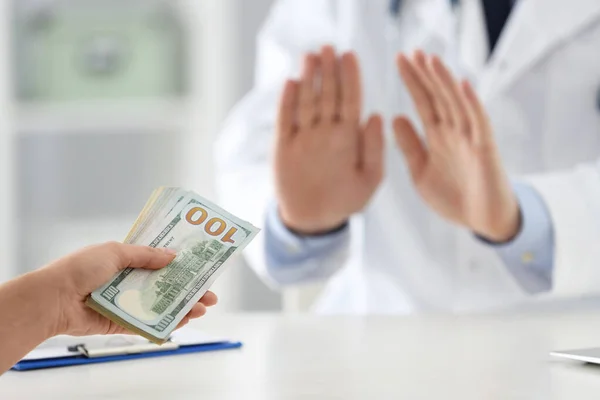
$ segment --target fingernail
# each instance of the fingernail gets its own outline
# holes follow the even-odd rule
[[[162,248],[162,251],[166,254],[174,256],[178,255],[177,254],[177,253],[174,249],[166,248]]]

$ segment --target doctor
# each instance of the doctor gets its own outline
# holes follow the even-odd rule
[[[493,307],[523,300],[527,295],[553,290],[559,296],[598,293],[600,286],[600,271],[597,267],[600,221],[600,172],[596,161],[600,154],[600,2],[593,0],[530,0],[524,1],[464,0],[457,5],[447,0],[407,0],[403,2],[380,0],[279,0],[259,36],[258,65],[255,88],[234,111],[218,142],[219,186],[225,206],[241,216],[264,225],[263,241],[248,249],[248,261],[267,282],[281,286],[328,279],[328,285],[316,308],[323,313],[404,313],[430,311],[462,312]],[[476,224],[472,219],[459,221],[469,230],[446,222],[427,206],[449,218],[439,206],[432,205],[411,174],[384,123],[402,113],[415,120],[417,115],[406,87],[400,81],[396,61],[398,53],[418,48],[440,55],[454,71],[473,81],[490,118],[503,170],[493,176],[511,176],[509,191],[486,199],[485,192],[471,184],[466,196],[480,213]],[[410,71],[427,71],[423,55],[400,65],[405,79]],[[399,139],[410,137],[406,117],[395,121]],[[330,47],[315,53],[325,42],[350,51],[338,60]],[[285,79],[298,74],[302,64],[301,80],[288,82],[279,112],[278,105]],[[432,183],[427,189],[440,190]]]

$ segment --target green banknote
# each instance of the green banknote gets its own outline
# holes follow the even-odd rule
[[[88,306],[122,326],[147,338],[156,343],[163,343],[191,309],[206,292],[222,271],[227,261],[241,252],[260,230],[229,213],[211,202],[192,192],[182,196],[180,191],[173,191],[174,201],[162,200],[166,208],[161,212],[148,213],[153,217],[160,215],[157,221],[137,221],[138,225],[146,228],[137,230],[133,244],[146,245],[153,247],[167,247],[177,251],[177,257],[164,269],[157,271],[127,269],[119,273],[108,283],[91,294],[87,301]]]

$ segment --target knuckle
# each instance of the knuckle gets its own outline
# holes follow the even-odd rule
[[[322,93],[324,97],[331,98],[335,96],[335,88],[331,85],[324,85],[322,88]]]
[[[310,97],[306,96],[300,100],[300,104],[299,105],[301,110],[308,110],[314,108],[315,100],[313,97]]]
[[[118,251],[121,249],[122,244],[116,241],[109,241],[104,244],[104,246],[108,249]]]
[[[313,114],[314,114],[312,109],[308,107],[302,107],[299,111],[298,117],[299,119],[298,123],[304,127],[306,127],[306,125],[311,123],[313,118]]]
[[[127,260],[127,256],[123,249],[122,244],[116,241],[109,241],[96,246],[97,254],[114,264],[124,264]]]
[[[330,100],[326,100],[324,96],[324,101],[321,102],[321,110],[323,114],[329,117],[330,117],[335,114],[336,110],[336,103]]]
[[[357,100],[353,100],[346,103],[345,107],[348,112],[355,112],[359,110],[360,110],[360,104]]]
[[[116,241],[108,241],[110,242],[106,242],[103,246],[106,251],[110,253],[116,254],[120,258],[124,256],[123,246],[125,246],[123,244]]]

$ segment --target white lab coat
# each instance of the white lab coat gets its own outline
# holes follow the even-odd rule
[[[302,54],[331,42],[340,50],[352,49],[358,53],[362,64],[366,114],[378,110],[389,120],[398,113],[416,114],[395,69],[395,54],[418,47],[442,55],[454,70],[474,81],[491,117],[503,160],[511,178],[527,180],[540,192],[551,214],[555,232],[554,294],[571,296],[600,292],[600,171],[597,159],[600,155],[600,116],[598,97],[600,86],[600,0],[523,0],[517,4],[491,61],[487,63],[487,39],[480,0],[463,0],[461,13],[453,13],[447,0],[405,0],[401,15],[393,19],[388,12],[388,0],[279,0],[259,36],[256,87],[235,109],[216,145],[218,157],[218,187],[225,208],[262,226],[267,208],[274,200],[271,164],[276,107],[284,79],[297,75]],[[490,308],[524,300],[526,295],[493,251],[473,238],[471,233],[442,221],[420,201],[411,183],[401,155],[387,127],[386,178],[365,211],[351,219],[351,244],[327,259],[314,259],[288,269],[266,267],[264,236],[248,249],[247,260],[266,281],[275,284],[293,283],[299,275],[305,280],[331,278],[317,308],[324,313],[408,313],[418,311],[467,311]]]

